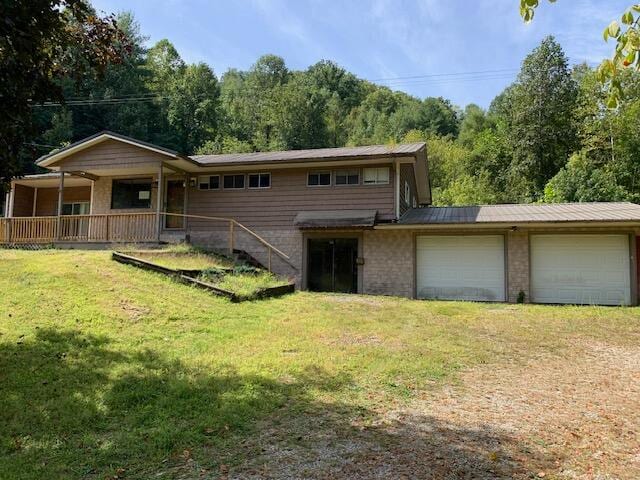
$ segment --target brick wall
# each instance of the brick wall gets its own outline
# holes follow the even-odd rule
[[[374,294],[396,295],[413,298],[414,294],[414,278],[415,252],[413,234],[408,231],[393,231],[365,230],[363,236],[363,255],[364,259],[363,274],[363,293]]]
[[[507,235],[507,262],[508,284],[508,301],[512,303],[516,302],[521,291],[525,293],[525,302],[530,302],[529,252],[529,234],[525,231],[510,231]]]
[[[150,212],[156,211],[157,203],[157,188],[152,188],[151,195],[151,208],[147,209],[111,209],[111,200],[112,182],[113,178],[134,178],[137,176],[128,176],[126,177],[101,177],[94,182],[93,191],[93,197],[92,214],[127,213]],[[144,175],[139,178],[152,178],[153,182],[157,180],[157,176],[151,175]]]

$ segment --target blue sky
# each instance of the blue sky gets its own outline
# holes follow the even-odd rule
[[[303,69],[321,59],[332,59],[356,75],[420,97],[442,96],[461,106],[474,102],[484,107],[513,80],[523,58],[547,35],[552,34],[559,40],[572,63],[587,62],[594,64],[610,54],[613,46],[604,42],[601,34],[605,26],[629,6],[631,0],[560,0],[554,5],[542,4],[533,23],[525,26],[519,17],[517,0],[230,0],[91,0],[97,9],[106,12],[133,11],[150,44],[167,37],[187,62],[207,62],[219,76],[229,68],[247,69],[261,54],[270,53],[282,56],[290,69]]]

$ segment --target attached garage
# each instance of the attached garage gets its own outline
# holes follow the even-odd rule
[[[605,235],[583,234],[576,235],[564,234],[530,235],[531,300],[536,303],[573,304],[631,305],[631,273],[629,236],[612,234]]]
[[[459,236],[423,235],[416,238],[416,293],[418,298],[427,299],[465,300],[505,302],[505,248],[503,235],[463,235]]]

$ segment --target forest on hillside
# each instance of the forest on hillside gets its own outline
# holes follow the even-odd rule
[[[606,108],[606,94],[593,69],[585,65],[570,66],[561,46],[550,36],[525,58],[515,82],[496,97],[486,111],[473,104],[460,109],[444,98],[419,98],[363,80],[327,59],[298,72],[287,68],[284,58],[265,54],[247,71],[231,69],[219,76],[205,63],[187,64],[169,40],[161,40],[148,49],[141,28],[130,13],[118,14],[118,24],[129,40],[122,48],[123,62],[109,66],[103,78],[86,80],[78,84],[71,78],[61,80],[66,103],[37,105],[32,110],[38,133],[21,154],[24,172],[37,171],[32,161],[51,150],[106,129],[190,154],[276,150],[427,141],[435,205],[529,202],[606,201],[623,200],[640,201],[640,104],[640,75],[630,70],[622,78],[625,96],[615,110]]]

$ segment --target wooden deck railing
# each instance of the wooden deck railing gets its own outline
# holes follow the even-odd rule
[[[121,214],[81,215],[34,217],[24,217],[0,218],[0,243],[13,244],[65,242],[151,242],[157,240],[157,218],[155,213],[125,213]]]
[[[271,270],[272,257],[274,253],[292,267],[289,256],[270,243],[255,232],[231,218],[169,213],[163,212],[159,216],[154,212],[147,213],[133,213],[82,215],[67,215],[59,216],[0,218],[0,244],[30,244],[64,242],[113,242],[124,243],[153,242],[158,240],[158,219],[164,221],[163,217],[172,216],[221,224],[228,228],[226,245],[229,252],[233,254],[236,244],[236,238],[239,233],[247,234],[266,249],[267,259],[267,267]]]

